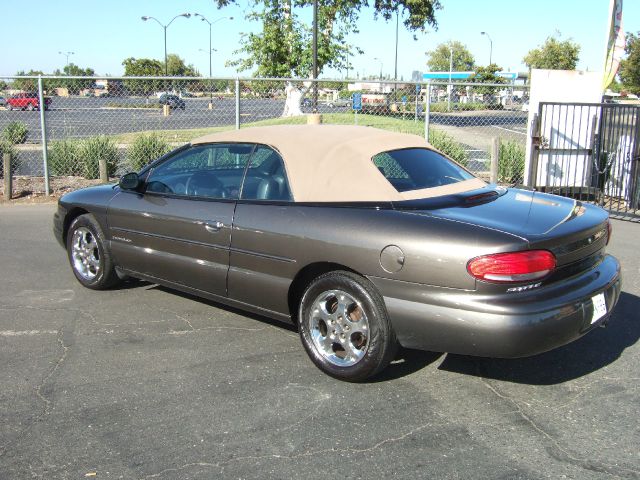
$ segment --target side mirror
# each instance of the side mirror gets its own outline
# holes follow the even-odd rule
[[[120,188],[124,190],[136,190],[140,184],[140,180],[138,174],[135,172],[127,173],[120,178],[119,183]]]

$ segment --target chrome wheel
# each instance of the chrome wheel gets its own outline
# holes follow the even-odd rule
[[[367,351],[369,343],[369,324],[368,319],[360,303],[351,295],[341,290],[328,290],[317,296],[312,305],[309,316],[308,325],[314,347],[322,357],[332,364],[341,367],[349,367],[354,365],[362,359]]]
[[[91,230],[85,227],[79,227],[73,233],[71,244],[71,257],[74,270],[85,280],[92,280],[97,276],[100,271],[101,265],[100,252],[98,246],[97,241]]]

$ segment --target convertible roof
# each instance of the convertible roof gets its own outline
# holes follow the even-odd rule
[[[284,161],[291,191],[296,202],[381,201],[402,201],[464,192],[480,188],[486,185],[481,179],[473,179],[438,187],[404,192],[398,192],[372,162],[372,157],[380,152],[408,148],[432,148],[422,137],[361,126],[335,125],[280,125],[233,130],[208,135],[192,141],[192,145],[223,142],[236,143],[256,143],[271,146],[280,153]]]

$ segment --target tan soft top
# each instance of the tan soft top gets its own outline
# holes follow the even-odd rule
[[[485,182],[477,178],[439,187],[403,192],[398,192],[373,163],[372,157],[381,152],[407,148],[432,148],[422,137],[361,126],[329,125],[282,125],[278,126],[256,127],[211,134],[192,141],[193,145],[219,142],[264,144],[274,148],[280,153],[284,161],[291,191],[296,202],[381,201],[402,201],[465,192],[485,186]]]

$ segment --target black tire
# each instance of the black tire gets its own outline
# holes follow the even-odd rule
[[[398,344],[382,298],[372,283],[363,277],[347,271],[334,271],[319,276],[305,290],[299,308],[298,321],[301,340],[310,358],[317,367],[326,373],[338,379],[353,382],[363,381],[382,371],[394,358]],[[344,342],[344,335],[347,334],[352,347],[362,351],[362,356],[352,364],[342,365],[335,362],[345,361],[339,358],[341,346],[334,341],[330,347],[335,353],[333,360],[326,347],[331,341],[328,337],[333,334],[326,329],[335,327],[324,325],[325,334],[323,339],[323,319],[318,320],[318,302],[323,302],[335,292],[346,294],[347,302],[354,301],[357,309],[363,309],[359,316],[368,323],[367,338],[356,340],[362,345],[354,347],[355,326],[350,334],[347,324],[351,325],[351,312],[344,316],[350,321],[343,320],[342,326],[339,330]],[[335,326],[340,320],[329,320]],[[342,349],[342,354],[346,355],[346,349]],[[325,343],[324,347],[316,342]],[[333,315],[338,315],[334,310]]]
[[[13,108],[11,104],[6,104],[5,108],[10,111],[14,109]]]
[[[33,111],[35,108],[33,104],[29,103],[26,108],[27,111]]]
[[[99,290],[111,288],[120,282],[103,232],[99,224],[91,214],[83,214],[74,219],[68,230],[66,243],[68,256],[71,268],[78,281],[84,286],[91,289]],[[80,244],[84,242],[85,248]]]

